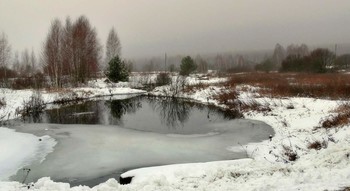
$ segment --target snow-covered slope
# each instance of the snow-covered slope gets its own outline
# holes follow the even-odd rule
[[[52,182],[49,178],[42,178],[31,186],[30,190],[72,190],[76,191],[87,190],[214,190],[337,190],[350,185],[350,125],[326,130],[321,128],[315,129],[321,120],[327,117],[338,106],[339,101],[304,98],[286,98],[282,99],[268,98],[257,98],[251,93],[241,92],[239,100],[244,101],[256,101],[269,106],[272,111],[262,112],[251,111],[244,113],[245,118],[263,121],[272,126],[276,133],[272,140],[232,148],[230,149],[244,149],[252,158],[233,161],[172,165],[133,170],[126,173],[122,176],[135,176],[131,185],[121,185],[112,179],[93,188],[83,187],[84,186],[70,188],[69,184]],[[178,96],[189,98],[200,102],[220,105],[211,97],[221,91],[220,87],[210,85],[193,93],[179,94]],[[0,182],[0,190],[29,190],[25,186],[17,182]],[[316,141],[325,142],[325,146],[319,150],[309,149],[308,145]],[[296,154],[298,160],[292,161],[287,161],[287,151]],[[166,90],[159,88],[153,94],[162,95]]]

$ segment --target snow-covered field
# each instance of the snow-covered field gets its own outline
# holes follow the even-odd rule
[[[285,98],[281,99],[256,97],[254,93],[241,90],[239,98],[242,101],[256,101],[269,106],[271,111],[261,112],[251,111],[243,113],[245,118],[263,121],[272,126],[275,131],[275,136],[270,140],[259,143],[254,143],[240,147],[232,147],[231,150],[245,150],[251,158],[232,161],[223,161],[203,163],[170,165],[150,168],[137,169],[124,173],[123,177],[134,176],[132,184],[126,185],[121,185],[113,179],[92,188],[82,186],[70,188],[67,183],[56,183],[47,178],[43,178],[30,185],[30,190],[73,190],[77,191],[84,190],[339,190],[350,185],[350,125],[326,130],[321,128],[315,129],[323,119],[332,114],[341,101],[315,99],[309,98]],[[48,136],[42,139],[48,139],[45,145],[48,149],[42,153],[36,153],[36,149],[42,146],[34,144],[38,138],[31,135],[17,133],[5,128],[0,128],[0,136],[11,137],[18,137],[14,139],[0,139],[0,161],[6,161],[0,163],[0,179],[4,168],[10,165],[15,166],[11,169],[20,169],[28,158],[42,156],[50,152],[55,143]],[[16,106],[20,106],[23,100],[31,95],[30,91],[23,91],[1,90],[7,106],[0,110],[0,114],[12,117]],[[213,104],[224,107],[211,97],[222,91],[221,87],[214,85],[189,93],[176,95],[176,96],[189,98],[199,102]],[[119,92],[118,88],[104,87],[98,81],[91,89],[83,88],[93,93],[81,95],[86,96],[94,96],[115,93]],[[0,183],[0,190],[28,190],[27,186],[17,182],[7,182],[5,177]],[[309,149],[308,145],[316,141],[324,142],[324,148],[319,150]],[[159,87],[151,94],[163,95],[170,91],[169,87]],[[43,93],[44,100],[50,102],[57,98],[53,94]],[[288,151],[297,155],[297,160],[293,161],[287,160],[288,156],[284,153]],[[119,90],[125,93],[135,93],[139,91],[130,89]],[[19,143],[22,137],[31,143]],[[19,162],[12,161],[8,156],[14,156]],[[14,172],[12,170],[2,176],[7,176]],[[3,154],[11,151],[14,155]],[[22,150],[28,150],[28,153],[21,153]],[[74,92],[78,92],[82,89],[75,89]],[[246,90],[252,88],[242,88]],[[29,147],[35,151],[30,151]]]

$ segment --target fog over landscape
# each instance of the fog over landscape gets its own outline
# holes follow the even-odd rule
[[[55,190],[67,191],[112,190],[134,191],[147,190],[243,190],[299,190],[314,191],[329,190],[350,191],[350,0],[100,0],[0,0],[0,191]]]
[[[319,1],[290,0],[286,1],[274,0],[263,1],[199,0],[156,0],[138,1],[106,0],[102,1],[78,0],[45,1],[29,0],[25,1],[19,0],[0,0],[0,32],[4,32],[7,36],[13,52],[17,50],[32,49],[38,54],[40,53],[51,22],[55,18],[62,20],[69,16],[74,20],[84,14],[96,28],[101,44],[105,44],[109,30],[114,26],[122,43],[122,52],[123,56],[130,59],[143,57],[160,56],[166,52],[170,55],[185,54],[194,55],[198,54],[268,49],[273,49],[276,43],[286,46],[293,43],[298,44],[304,43],[312,46],[341,44],[350,42],[350,1],[345,0],[329,1],[325,0]]]

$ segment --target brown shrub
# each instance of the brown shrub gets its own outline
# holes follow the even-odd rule
[[[294,105],[290,104],[286,106],[286,109],[295,109]]]
[[[5,106],[6,106],[6,102],[4,98],[3,98],[1,99],[0,100],[0,109]]]
[[[253,111],[266,112],[270,112],[271,110],[271,108],[267,105],[266,104],[264,105],[254,100],[253,101],[247,102],[240,102],[240,109],[243,111]]]
[[[312,149],[319,150],[323,148],[326,148],[327,146],[327,142],[323,141],[324,142],[319,141],[315,141],[310,143],[309,143],[307,147],[308,149]]]
[[[338,113],[338,114],[328,116],[325,120],[321,121],[321,127],[328,129],[328,128],[341,127],[346,125],[350,123],[350,104],[346,103],[347,104],[342,104],[334,111]]]
[[[215,96],[214,95],[214,99],[218,100],[219,103],[222,104],[226,105],[229,109],[237,109],[239,105],[238,99],[238,92],[232,89],[227,90],[229,91],[225,91]]]
[[[271,108],[267,105],[260,104],[260,103],[254,100],[249,101],[247,102],[243,102],[238,100],[239,93],[236,90],[236,84],[231,81],[229,81],[224,84],[224,89],[227,91],[223,91],[219,94],[213,97],[215,99],[221,104],[227,105],[226,106],[230,109],[234,109],[242,111],[254,111],[267,112],[271,111]],[[238,84],[240,84],[241,83],[236,83]]]
[[[338,113],[350,113],[350,103],[343,103],[345,104],[340,104],[334,111]]]
[[[16,89],[27,89],[34,88],[38,89],[42,88],[46,85],[45,82],[45,77],[42,73],[38,72],[37,73],[31,76],[25,76],[19,77],[14,79],[11,84],[11,88]]]
[[[329,74],[313,74],[291,73],[248,73],[244,74],[231,75],[230,80],[225,84],[228,85],[232,84],[236,85],[243,84],[251,85],[256,87],[260,87],[259,93],[263,95],[269,95],[273,97],[287,97],[292,96],[303,97],[326,98],[336,99],[343,98],[350,98],[350,75],[346,74],[333,73]]]
[[[283,144],[283,150],[284,148],[283,153],[283,155],[290,161],[296,161],[299,157],[296,151],[294,151],[291,147],[285,146]]]
[[[30,118],[34,122],[38,122],[43,111],[46,107],[46,105],[42,98],[40,91],[35,91],[37,92],[33,92],[33,93],[29,100],[25,101],[23,101],[22,107],[16,109],[16,114],[20,114],[23,120],[26,120]]]
[[[195,92],[199,90],[205,89],[206,88],[210,86],[208,84],[200,83],[199,84],[191,85],[186,86],[183,91],[186,93],[191,93]]]
[[[328,129],[326,128],[340,127],[345,125],[349,123],[349,114],[339,114],[337,115],[328,117],[327,119],[323,121],[321,125],[322,127]]]
[[[171,79],[172,81],[170,74],[165,72],[162,72],[158,74],[156,78],[156,84],[159,86],[167,85],[171,83]]]

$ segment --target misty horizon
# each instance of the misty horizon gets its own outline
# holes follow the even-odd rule
[[[156,56],[162,56],[166,53],[170,55],[188,55],[207,54],[267,50],[272,50],[277,43],[285,47],[291,44],[306,44],[310,47],[325,46],[334,47],[335,44],[350,44],[350,11],[350,2],[345,0],[337,1],[319,1],[315,2],[309,1],[282,1],[272,0],[260,2],[256,1],[234,1],[222,0],[218,1],[200,0],[187,1],[183,0],[177,1],[163,1],[159,0],[143,1],[116,1],[108,0],[100,2],[77,0],[70,1],[64,0],[55,3],[47,1],[24,1],[16,0],[10,1],[0,0],[0,31],[5,33],[12,48],[12,54],[16,51],[20,52],[26,49],[33,49],[37,54],[41,52],[42,46],[52,21],[57,18],[63,22],[68,15],[74,22],[80,15],[85,15],[89,20],[92,26],[96,28],[99,40],[104,49],[108,32],[114,26],[122,43],[122,56],[128,58],[144,58]]]

